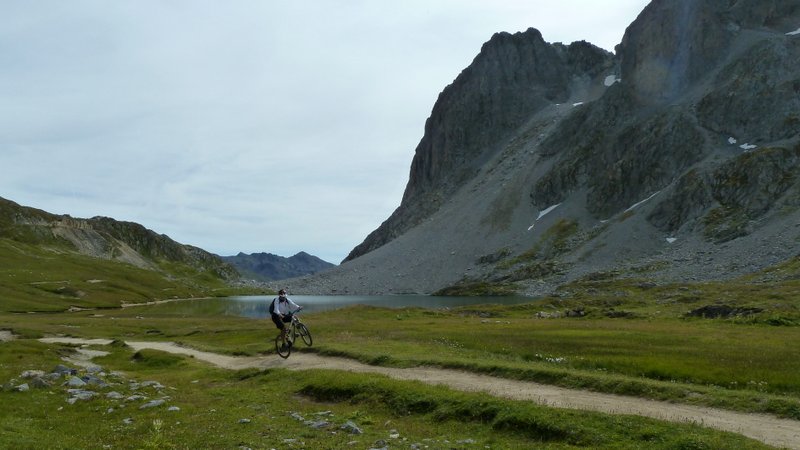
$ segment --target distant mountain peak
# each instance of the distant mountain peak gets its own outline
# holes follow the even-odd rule
[[[234,256],[223,257],[223,259],[233,265],[245,276],[264,281],[274,281],[297,277],[316,273],[335,266],[335,265],[302,251],[288,258],[266,252],[247,254],[241,252]]]

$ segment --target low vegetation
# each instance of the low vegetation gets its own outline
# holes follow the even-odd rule
[[[648,419],[553,409],[524,402],[508,401],[411,382],[398,382],[377,376],[316,370],[291,373],[280,369],[261,371],[253,369],[233,372],[216,369],[188,358],[147,351],[133,352],[124,346],[107,346],[110,355],[93,359],[95,363],[124,375],[124,381],[154,380],[164,385],[173,409],[159,408],[142,409],[124,401],[115,402],[103,397],[68,404],[64,390],[57,387],[18,392],[7,389],[0,393],[0,448],[156,448],[160,449],[229,448],[370,448],[382,442],[398,448],[409,448],[414,443],[420,448],[529,448],[534,442],[538,448],[632,448],[647,442],[648,448],[768,448],[735,434],[712,431],[696,425],[670,424]],[[0,380],[16,381],[22,371],[34,369],[49,370],[71,352],[68,347],[42,344],[36,341],[20,340],[0,344]],[[359,435],[342,427],[349,423],[358,427]]]
[[[544,448],[761,448],[760,443],[693,425],[669,424],[653,420],[555,409],[370,375],[321,371],[286,372],[281,370],[228,372],[188,358],[151,351],[133,352],[123,341],[169,341],[203,350],[238,356],[271,355],[274,330],[268,321],[221,314],[223,300],[185,301],[119,309],[120,302],[225,292],[226,288],[201,274],[170,267],[171,278],[118,263],[89,261],[73,255],[58,258],[59,265],[43,251],[0,240],[6,247],[0,285],[4,299],[0,330],[12,331],[18,339],[0,343],[0,447],[5,448],[301,448],[367,448],[382,440],[394,446],[410,447],[413,442],[433,448],[529,448],[531,441]],[[359,306],[305,317],[315,335],[315,346],[298,351],[352,358],[369,364],[399,367],[436,366],[581,389],[750,412],[763,412],[800,421],[800,283],[796,260],[735,282],[675,285],[620,278],[619,273],[594,274],[560,289],[557,296],[515,305],[487,305],[435,310],[412,308],[393,309]],[[116,344],[102,348],[111,353],[93,362],[137,380],[154,379],[171,388],[169,398],[180,410],[120,408],[100,398],[68,405],[61,388],[14,391],[24,370],[51,370],[72,349],[33,340],[48,335],[112,339]],[[298,418],[324,418],[330,425],[317,430]],[[349,420],[364,432],[355,436],[339,428]],[[75,424],[91,424],[86,433],[75,433]],[[63,311],[74,304],[93,309]],[[485,293],[498,286],[472,286]]]
[[[221,296],[260,292],[252,288],[236,288],[209,272],[199,271],[188,266],[173,262],[161,262],[159,267],[149,270],[139,268],[126,263],[84,256],[58,247],[48,247],[0,237],[0,296],[3,300],[0,309],[6,311],[64,311],[73,307],[84,308],[106,308],[117,307],[124,303],[137,303],[164,299]]]

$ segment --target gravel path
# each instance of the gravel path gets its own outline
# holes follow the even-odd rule
[[[365,373],[374,373],[400,380],[413,380],[470,392],[484,392],[497,397],[533,402],[553,407],[595,411],[610,414],[635,415],[673,422],[696,423],[706,427],[740,434],[780,448],[800,449],[800,422],[767,415],[736,412],[711,408],[661,402],[637,398],[562,388],[534,383],[506,379],[453,370],[425,367],[401,369],[367,365],[348,359],[324,357],[312,354],[297,353],[285,360],[275,355],[256,357],[235,357],[200,351],[168,342],[138,342],[130,341],[125,343],[134,350],[151,349],[172,353],[187,355],[222,368],[234,370],[249,368],[281,368],[291,370],[326,369]],[[44,338],[41,342],[52,343],[107,345],[112,341],[101,339],[86,340],[71,338]]]

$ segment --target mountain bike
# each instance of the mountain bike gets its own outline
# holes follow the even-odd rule
[[[300,337],[306,346],[311,346],[313,342],[312,336],[308,328],[300,319],[297,314],[303,307],[291,314],[291,319],[289,323],[285,324],[286,328],[286,331],[282,339],[280,332],[275,340],[275,345],[278,355],[285,359],[289,357],[293,347],[298,337]]]

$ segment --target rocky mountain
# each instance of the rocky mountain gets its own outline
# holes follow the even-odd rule
[[[233,265],[244,276],[263,281],[276,281],[316,273],[335,266],[334,264],[325,261],[317,257],[304,252],[300,252],[288,258],[268,253],[245,254],[240,252],[238,255],[223,257],[225,261]]]
[[[0,237],[49,248],[56,252],[72,252],[96,258],[125,262],[141,268],[160,271],[163,263],[178,263],[224,280],[238,280],[239,275],[235,268],[218,257],[199,248],[175,242],[166,235],[156,233],[137,223],[119,221],[105,217],[96,217],[89,219],[74,218],[67,215],[56,215],[40,210],[19,205],[12,201],[0,198]]]
[[[577,278],[623,272],[661,280],[717,279],[749,273],[797,256],[794,249],[800,237],[800,2],[793,0],[653,0],[627,29],[614,55],[585,42],[548,44],[536,29],[514,34],[498,33],[486,43],[472,63],[439,95],[416,150],[401,206],[354,250],[342,265],[323,274],[293,281],[295,291],[371,293],[433,292],[451,285],[476,283],[511,284],[521,293],[536,294]]]

